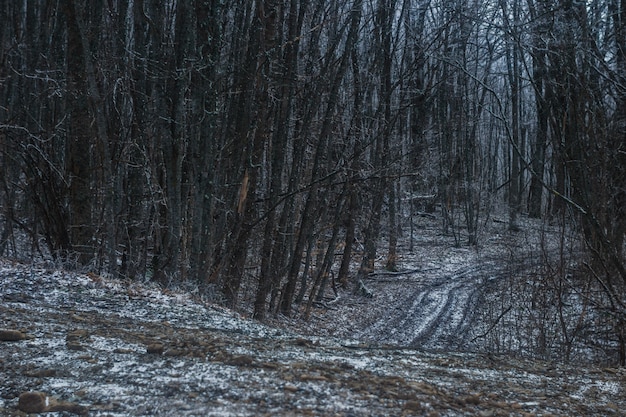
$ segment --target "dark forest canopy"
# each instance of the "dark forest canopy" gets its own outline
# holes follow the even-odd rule
[[[70,265],[133,279],[153,279],[165,285],[187,280],[216,289],[228,305],[238,306],[243,288],[252,288],[255,317],[262,318],[269,311],[290,315],[294,302],[311,302],[321,295],[334,270],[337,284],[350,288],[371,269],[382,252],[388,268],[394,269],[398,234],[407,234],[413,213],[437,209],[444,233],[454,234],[459,244],[481,244],[481,223],[495,206],[508,210],[510,230],[518,228],[519,214],[577,226],[589,257],[580,270],[598,290],[623,339],[626,316],[626,268],[624,244],[626,222],[626,0],[591,1],[350,0],[28,1],[4,1],[0,7],[0,202],[0,256],[32,256],[17,241],[27,235],[31,250]]]

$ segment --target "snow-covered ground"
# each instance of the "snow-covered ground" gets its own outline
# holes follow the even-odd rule
[[[482,226],[478,246],[457,245],[455,238],[441,234],[439,219],[425,216],[417,222],[412,251],[408,249],[408,236],[402,237],[397,271],[384,271],[384,252],[378,263],[379,268],[364,281],[374,296],[367,299],[348,290],[339,290],[338,296],[329,288],[325,302],[317,305],[308,321],[302,320],[303,314],[296,310],[293,319],[280,318],[270,323],[279,326],[284,326],[301,333],[354,339],[360,342],[391,347],[412,348],[434,352],[493,353],[530,357],[553,361],[571,360],[577,363],[601,363],[609,365],[617,362],[617,351],[611,340],[615,335],[600,326],[590,308],[582,309],[578,301],[583,297],[564,271],[562,283],[555,282],[557,276],[546,279],[542,276],[549,269],[557,270],[559,262],[573,262],[577,260],[575,236],[564,236],[570,254],[559,251],[562,229],[535,219],[520,218],[521,231],[511,233],[505,220],[488,221]],[[554,293],[558,285],[560,293]]]
[[[69,406],[65,412],[98,416],[299,416],[436,415],[440,416],[555,415],[621,415],[626,406],[625,369],[575,366],[485,353],[440,352],[443,340],[451,346],[466,339],[473,326],[468,326],[478,268],[467,264],[467,257],[484,256],[474,249],[439,247],[440,259],[424,255],[421,261],[404,259],[402,266],[415,272],[404,274],[375,273],[368,283],[377,294],[372,300],[344,295],[324,308],[318,308],[309,322],[281,320],[281,327],[264,325],[181,292],[166,291],[135,283],[122,283],[95,276],[46,269],[0,260],[0,330],[11,330],[7,341],[0,341],[0,415],[13,416],[24,415],[18,408],[18,397],[25,392],[38,391]],[[496,264],[479,266],[489,279],[500,271]],[[404,297],[388,305],[393,310],[384,314],[386,297]],[[450,259],[442,265],[437,260]]]

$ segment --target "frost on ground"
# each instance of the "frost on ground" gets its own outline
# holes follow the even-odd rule
[[[306,334],[355,339],[363,342],[390,347],[415,348],[432,352],[453,352],[493,353],[537,358],[548,361],[568,361],[578,363],[613,365],[618,361],[616,334],[590,306],[590,294],[581,293],[580,288],[589,288],[587,284],[574,282],[570,273],[581,259],[575,236],[566,236],[571,242],[565,251],[559,251],[563,229],[537,220],[520,217],[521,231],[509,232],[506,221],[492,221],[483,223],[478,246],[460,245],[458,237],[442,235],[439,220],[427,216],[417,222],[411,249],[406,235],[400,240],[398,271],[375,270],[363,283],[375,295],[370,298],[361,297],[350,290],[327,291],[325,300],[319,303],[307,321],[303,321],[296,311],[292,320],[280,319],[273,323]],[[381,258],[376,265],[384,265],[385,259]]]
[[[222,308],[201,302],[188,295],[85,275],[21,265],[0,259],[0,329],[10,330],[0,345],[0,416],[25,415],[18,408],[18,397],[25,392],[40,392],[76,408],[53,415],[84,414],[95,416],[306,416],[431,415],[435,416],[584,415],[619,415],[626,407],[624,369],[573,366],[487,354],[425,352],[399,344],[434,343],[445,326],[463,330],[462,317],[444,315],[437,324],[426,321],[410,331],[390,330],[408,320],[406,315],[385,315],[385,324],[374,318],[360,327],[356,333],[383,335],[384,330],[370,330],[387,325],[390,344],[378,336],[361,340],[299,334],[293,331],[259,324]],[[435,308],[436,286],[447,287],[447,282],[433,284],[433,294],[414,299],[408,309]],[[451,286],[447,298],[471,298],[461,287]],[[318,311],[317,321],[324,319]]]

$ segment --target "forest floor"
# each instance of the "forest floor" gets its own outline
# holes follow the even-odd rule
[[[501,224],[503,232],[491,234],[487,245],[472,247],[451,245],[448,236],[429,242],[416,238],[413,254],[403,249],[398,272],[378,270],[365,282],[375,295],[367,299],[344,291],[317,306],[309,321],[282,318],[274,323],[262,324],[184,292],[170,291],[143,284],[109,280],[96,275],[76,273],[0,260],[0,416],[26,415],[22,410],[51,411],[57,415],[128,416],[400,416],[621,415],[626,407],[626,369],[591,365],[585,366],[492,353],[470,353],[472,344],[490,329],[473,314],[483,286],[508,275],[506,256],[530,242],[522,235],[512,238]]]
[[[350,290],[328,287],[323,301],[316,304],[308,320],[303,320],[304,307],[296,308],[293,320],[280,316],[271,325],[286,327],[301,334],[355,339],[361,342],[391,347],[412,348],[434,352],[476,352],[521,353],[529,357],[533,344],[521,339],[535,337],[536,333],[533,329],[512,329],[520,323],[510,323],[514,308],[525,309],[528,295],[515,293],[524,292],[534,284],[531,279],[544,264],[558,261],[560,238],[565,231],[556,226],[523,217],[519,218],[520,231],[510,233],[506,219],[495,218],[481,225],[478,245],[467,245],[467,238],[458,229],[456,235],[441,233],[441,220],[435,216],[426,215],[416,220],[412,238],[401,236],[395,271],[386,270],[384,254],[376,261],[377,269],[363,281],[373,296],[369,298]],[[586,351],[581,353],[586,362],[598,362],[599,354],[593,357]],[[576,317],[576,307],[561,313]],[[576,258],[575,248],[570,248],[570,258]],[[533,327],[531,322],[522,326]],[[558,359],[557,353],[551,359]]]

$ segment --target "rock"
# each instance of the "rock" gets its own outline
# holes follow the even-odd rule
[[[65,412],[73,414],[82,415],[88,414],[89,410],[88,408],[71,402],[58,401],[45,393],[37,391],[30,391],[20,394],[18,401],[18,409],[23,412],[30,414],[38,414],[50,412]]]
[[[20,394],[18,402],[18,409],[26,413],[33,413],[37,414],[42,413],[46,411],[49,405],[49,398],[45,393],[36,391],[26,392]]]
[[[237,366],[252,366],[254,363],[254,359],[251,357],[247,355],[235,355],[231,357],[224,360],[224,363],[228,365]]]
[[[304,374],[300,375],[300,381],[311,382],[324,382],[328,381],[328,378],[322,375],[310,374]]]
[[[74,339],[85,338],[89,337],[89,333],[87,330],[83,329],[75,329],[67,333],[66,338],[67,339]]]
[[[284,388],[285,391],[292,392],[296,392],[300,389],[298,387],[290,383],[286,383],[283,388]]]
[[[53,377],[57,375],[57,371],[54,369],[36,369],[34,370],[28,370],[23,372],[24,377],[25,376],[39,378],[44,378]]]
[[[425,410],[424,409],[422,405],[419,401],[414,400],[410,400],[405,403],[404,408],[405,411],[418,412],[422,412]]]
[[[164,351],[164,345],[161,343],[156,342],[158,343],[151,343],[146,346],[147,353],[152,354],[162,354]]]
[[[26,338],[26,335],[20,331],[14,330],[4,329],[0,329],[0,341],[18,341],[22,340]]]
[[[295,345],[300,346],[309,346],[313,343],[309,340],[304,338],[297,338],[294,342]]]
[[[85,347],[79,343],[77,342],[71,342],[69,341],[65,343],[68,350],[78,351],[82,351],[85,350]]]
[[[184,350],[178,349],[171,349],[163,353],[166,355],[164,356],[177,357],[184,356],[186,352]]]
[[[471,395],[464,398],[463,402],[468,405],[478,405],[481,403],[481,399],[479,395]]]

